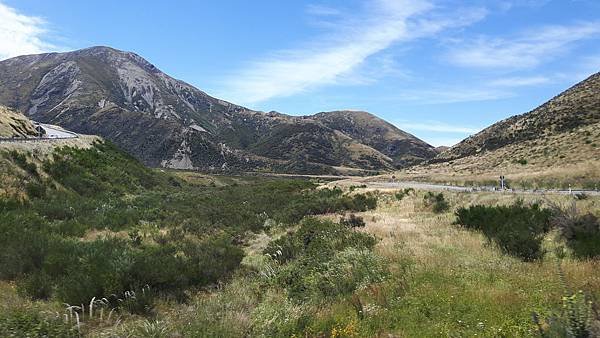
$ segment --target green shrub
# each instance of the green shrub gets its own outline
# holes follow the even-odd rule
[[[563,297],[562,313],[545,319],[539,318],[538,314],[534,312],[533,317],[534,322],[538,327],[538,331],[542,337],[565,337],[588,338],[600,336],[600,317],[596,311],[592,300],[581,291]]]
[[[430,208],[435,213],[442,213],[450,209],[450,205],[445,199],[443,193],[436,194],[431,192],[427,192],[424,197],[425,206]]]
[[[52,291],[52,281],[50,277],[43,272],[33,272],[27,276],[23,279],[18,281],[17,286],[17,290],[20,295],[26,297],[36,300],[36,299],[40,299],[44,300],[50,298]]]
[[[525,166],[523,165],[527,165],[528,161],[525,159],[519,159],[514,162],[518,164]]]
[[[182,248],[187,258],[188,271],[191,285],[206,285],[214,283],[226,277],[239,266],[244,256],[244,251],[240,248],[234,245],[228,237],[215,237],[196,244],[192,243],[188,243]]]
[[[32,182],[27,182],[25,185],[25,190],[27,194],[30,198],[40,198],[44,197],[46,193],[46,189],[45,185],[42,184],[37,182],[31,181]]]
[[[138,290],[137,292],[133,290],[123,292],[123,297],[114,305],[122,310],[124,310],[131,314],[134,314],[148,317],[149,316],[153,316],[155,313],[155,294],[149,286],[145,286]]]
[[[369,250],[361,249],[361,250],[351,247],[336,254],[332,260],[323,266],[323,269],[316,270],[312,275],[307,275],[306,282],[308,288],[315,298],[324,297],[335,297],[339,295],[348,295],[358,289],[373,283],[378,283],[383,281],[389,274],[387,267],[387,262],[381,257]]]
[[[370,274],[369,271],[379,271],[383,265],[378,263],[376,256],[372,256],[370,251],[375,243],[375,239],[369,235],[357,232],[341,224],[313,219],[306,219],[297,231],[270,243],[264,252],[275,260],[284,265],[277,273],[275,280],[287,290],[289,297],[301,301],[312,299],[318,301],[326,297],[335,297],[347,294],[365,283],[378,280],[380,274]],[[352,258],[357,261],[351,262]]]
[[[565,210],[555,207],[552,219],[552,224],[559,229],[562,236],[566,241],[568,247],[572,249],[575,256],[581,258],[595,258],[600,257],[600,221],[597,216],[590,213],[584,214],[579,214],[573,203],[573,207]]]
[[[25,171],[29,174],[35,177],[38,177],[39,175],[37,171],[37,166],[33,163],[28,161],[27,159],[27,155],[23,153],[19,152],[15,150],[13,150],[9,152],[10,159],[11,158],[16,165]]]
[[[406,188],[398,192],[394,195],[397,200],[400,201],[405,197],[410,195],[414,190],[413,188]]]
[[[353,196],[350,206],[344,210],[351,210],[355,211],[362,212],[374,209],[377,207],[377,196],[371,193],[364,194],[357,194]]]
[[[456,213],[457,219],[456,223],[466,228],[481,231],[489,240],[494,242],[506,253],[520,258],[526,261],[531,261],[542,257],[544,253],[542,249],[542,243],[544,235],[550,228],[551,211],[543,209],[537,204],[526,206],[520,200],[512,205],[508,206],[487,206],[479,205],[458,209]]]
[[[343,217],[341,218],[339,223],[347,227],[352,228],[365,227],[366,225],[363,218],[354,214],[350,214],[347,218]]]
[[[62,318],[50,319],[42,317],[40,314],[30,311],[16,310],[9,313],[0,313],[0,336],[5,337],[66,337],[80,337],[79,332],[70,325],[64,323]]]
[[[370,249],[376,244],[374,237],[366,234],[353,231],[343,225],[329,221],[322,221],[312,218],[308,218],[301,223],[300,227],[296,232],[289,234],[269,243],[264,253],[269,255],[279,262],[285,262],[302,257],[315,260],[327,259],[337,252],[351,246],[351,247]]]

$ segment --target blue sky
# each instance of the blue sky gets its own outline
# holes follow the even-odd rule
[[[65,51],[97,45],[105,45],[138,53],[168,74],[192,84],[212,95],[255,109],[299,115],[338,109],[368,110],[434,145],[450,145],[498,120],[531,110],[573,84],[600,70],[600,0],[471,0],[363,0],[283,1],[279,0],[153,1],[0,0],[0,60],[16,55],[52,51]]]

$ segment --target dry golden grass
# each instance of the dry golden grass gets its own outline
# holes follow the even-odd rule
[[[462,229],[452,224],[455,219],[452,212],[435,214],[424,209],[422,201],[423,192],[417,191],[416,196],[410,196],[398,201],[389,192],[382,195],[379,206],[376,210],[359,214],[367,224],[363,231],[370,233],[381,239],[376,249],[381,254],[391,260],[391,267],[407,260],[411,262],[408,293],[405,297],[419,303],[423,302],[436,304],[431,310],[435,315],[432,322],[419,314],[419,309],[407,307],[395,314],[397,323],[392,323],[396,328],[392,333],[410,337],[418,331],[424,336],[456,334],[462,332],[467,335],[473,334],[473,326],[486,324],[480,335],[496,335],[504,332],[510,335],[534,335],[530,314],[533,310],[547,315],[550,308],[560,310],[561,297],[565,291],[559,278],[557,261],[551,249],[557,245],[554,234],[549,235],[545,244],[549,251],[543,261],[528,263],[503,254],[481,234]],[[600,262],[596,260],[582,261],[566,257],[560,262],[570,290],[585,290],[600,297]],[[485,193],[443,193],[453,208],[475,204],[497,205],[513,203],[519,196],[527,203],[539,200],[540,196],[521,196]],[[598,212],[599,197],[577,202],[579,210]],[[549,196],[544,200],[565,205],[571,204],[571,196]],[[402,323],[402,318],[412,323]]]
[[[9,109],[3,106],[0,106],[0,137],[3,138],[17,137],[22,138],[34,136],[36,135],[36,131],[34,126],[32,122],[26,117],[22,114],[15,111]]]
[[[596,183],[600,186],[600,124],[591,124],[569,132],[551,135],[546,137],[542,140],[531,140],[506,146],[499,149],[447,162],[415,166],[399,172],[395,173],[396,177],[403,179],[456,184],[489,184],[497,181],[499,175],[505,175],[508,181],[518,185],[534,187],[565,186],[569,184],[580,187],[584,186],[590,188]]]

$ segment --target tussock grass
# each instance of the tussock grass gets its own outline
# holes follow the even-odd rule
[[[417,190],[398,199],[394,190],[382,190],[365,196],[376,196],[376,209],[353,213],[364,221],[364,226],[353,228],[332,224],[322,227],[319,222],[338,222],[347,211],[343,208],[335,209],[338,213],[319,216],[304,228],[293,220],[289,225],[260,218],[265,225],[249,235],[245,228],[244,250],[246,255],[231,277],[211,287],[188,290],[188,302],[180,303],[168,298],[156,299],[154,317],[148,319],[127,313],[117,325],[99,321],[84,321],[84,334],[91,336],[112,336],[145,335],[149,336],[280,337],[363,337],[386,336],[414,337],[465,336],[496,336],[517,337],[537,336],[539,328],[531,318],[534,311],[541,320],[562,314],[564,296],[581,291],[600,300],[600,259],[577,259],[556,230],[548,232],[541,243],[546,255],[530,263],[505,254],[482,234],[456,226],[454,213],[459,207],[511,205],[520,197],[524,204],[539,203],[543,206],[576,204],[579,212],[599,214],[600,199],[596,197],[576,200],[571,196],[544,196],[483,193],[465,193],[443,192],[448,209],[434,212],[425,196],[427,192]],[[0,283],[0,303],[8,302],[7,310],[22,301],[12,284]],[[385,263],[385,273],[376,272],[363,279],[363,270],[352,270],[364,262]],[[63,309],[52,302],[24,301],[27,307],[58,311]],[[140,234],[148,233],[141,245],[154,245],[152,226],[138,227]],[[341,293],[324,295],[316,292],[322,285],[343,286]],[[288,260],[279,259],[286,247],[293,251]],[[353,247],[368,238],[376,238],[358,250]],[[348,196],[361,195],[370,189],[358,188]],[[299,278],[282,279],[288,271]],[[101,310],[94,308],[95,317]]]

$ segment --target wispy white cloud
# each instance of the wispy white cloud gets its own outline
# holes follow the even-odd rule
[[[39,53],[55,49],[53,45],[44,40],[47,30],[47,23],[41,18],[33,16],[28,16],[20,13],[16,10],[0,2],[0,60],[20,55],[27,54]]]
[[[521,77],[509,77],[496,79],[489,82],[488,84],[492,86],[503,87],[520,87],[533,86],[545,84],[549,83],[553,80],[548,77],[542,76],[534,76],[528,77],[525,76]]]
[[[575,43],[582,40],[600,37],[600,21],[583,22],[567,26],[548,26],[525,32],[514,38],[510,39],[490,37],[480,37],[474,41],[458,44],[449,52],[448,59],[454,64],[465,67],[489,68],[520,69],[536,67],[543,62],[554,58],[570,50]]]
[[[480,87],[482,88],[472,88],[449,87],[445,88],[403,89],[397,95],[393,97],[393,101],[410,102],[414,102],[424,104],[442,104],[466,102],[472,102],[496,100],[513,97],[515,93],[502,89]]]
[[[500,0],[502,1],[496,0],[492,0],[491,2],[503,11],[507,11],[513,9],[521,7],[538,8],[542,7],[549,3],[552,0]]]
[[[289,50],[279,51],[251,63],[244,69],[225,80],[220,95],[237,102],[248,104],[264,101],[274,97],[287,96],[305,91],[321,85],[340,83],[369,58],[398,42],[407,41],[434,34],[444,29],[469,24],[482,18],[486,13],[481,10],[461,10],[452,12],[453,17],[428,17],[424,14],[432,14],[436,7],[426,0],[370,0],[365,5],[364,14],[358,16],[345,14],[335,22],[336,29],[325,36],[321,36],[301,47]],[[311,11],[316,12],[320,15],[340,15],[341,13],[328,8],[312,7]]]
[[[479,128],[461,125],[453,125],[442,122],[436,121],[415,122],[403,121],[398,121],[394,123],[398,128],[405,130],[412,131],[428,131],[446,133],[473,134],[481,130],[483,128]]]
[[[439,136],[428,136],[430,137],[421,138],[423,139],[428,143],[436,147],[443,146],[452,146],[457,144],[465,138],[458,136],[453,137]]]
[[[445,122],[429,120],[429,121],[418,122],[403,120],[397,120],[392,123],[402,130],[409,132],[423,139],[430,144],[434,146],[451,146],[459,142],[469,136],[482,130],[484,128],[460,124],[450,124]]]
[[[311,15],[318,16],[339,16],[343,14],[343,12],[339,9],[333,7],[317,4],[311,4],[307,6],[306,12]]]

